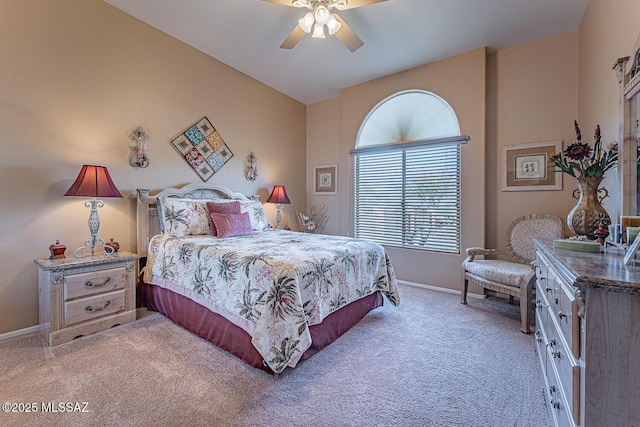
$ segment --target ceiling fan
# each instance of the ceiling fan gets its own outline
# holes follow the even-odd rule
[[[281,45],[280,48],[287,49],[292,49],[305,35],[311,33],[313,38],[325,38],[325,25],[329,35],[335,35],[352,53],[364,45],[364,43],[360,38],[344,21],[341,17],[330,11],[333,9],[343,10],[352,9],[388,0],[262,0],[269,2],[293,7],[304,8],[308,10],[304,17],[299,20],[298,24]]]

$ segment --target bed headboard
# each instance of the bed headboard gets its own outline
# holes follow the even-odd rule
[[[189,198],[198,199],[219,199],[250,200],[244,194],[232,191],[226,187],[214,184],[200,183],[193,183],[180,188],[170,188],[163,190],[152,196],[149,194],[150,190],[146,189],[137,189],[137,254],[142,257],[146,257],[147,255],[149,241],[155,235],[160,233],[160,223],[158,214],[157,199],[161,197]]]

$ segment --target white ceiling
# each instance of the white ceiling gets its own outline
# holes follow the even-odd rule
[[[306,11],[259,0],[103,0],[108,3],[173,36],[209,55],[305,104],[309,104],[340,95],[342,88],[484,46],[494,51],[577,29],[585,12],[589,0],[391,0],[338,13],[363,40],[365,45],[353,54],[333,36],[323,39],[313,39],[307,34],[293,50],[279,49],[280,45]]]

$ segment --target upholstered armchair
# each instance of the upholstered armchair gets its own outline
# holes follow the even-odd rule
[[[532,306],[532,294],[535,281],[535,270],[531,264],[535,257],[535,248],[533,242],[534,237],[561,238],[563,231],[563,223],[561,219],[549,214],[523,216],[513,221],[508,228],[506,238],[507,250],[506,254],[495,249],[471,248],[466,249],[467,257],[462,263],[461,304],[467,304],[467,292],[469,283],[500,293],[509,295],[512,302],[514,296],[519,298],[521,322],[521,332],[530,333],[530,318]]]

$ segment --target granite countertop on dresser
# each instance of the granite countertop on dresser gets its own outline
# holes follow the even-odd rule
[[[557,266],[562,270],[561,272],[567,279],[572,280],[574,285],[583,291],[589,288],[598,288],[610,291],[631,294],[640,295],[640,261],[633,260],[630,265],[625,265],[623,261],[624,253],[622,249],[614,247],[607,248],[606,252],[594,253],[574,251],[565,249],[553,248],[553,239],[534,239],[535,247],[548,257],[557,261]]]
[[[139,256],[130,252],[124,251],[118,251],[113,254],[107,255],[103,253],[97,253],[94,255],[88,255],[80,258],[76,258],[72,255],[61,258],[53,259],[45,258],[35,259],[34,262],[44,270],[63,270],[81,266],[102,265],[108,263],[122,261],[120,262],[137,260]]]

